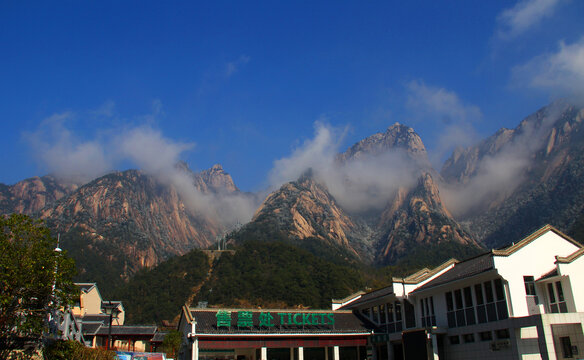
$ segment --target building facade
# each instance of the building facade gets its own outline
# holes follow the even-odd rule
[[[351,311],[303,310],[213,309],[204,309],[183,307],[178,329],[183,333],[183,343],[178,359],[187,360],[199,359],[276,360],[310,360],[317,359],[344,360],[363,359],[367,357],[367,343],[371,331],[360,318]]]
[[[495,250],[462,262],[451,260],[432,270],[424,269],[408,277],[393,280],[392,285],[386,288],[333,302],[333,309],[351,310],[369,320],[375,330],[369,341],[374,350],[373,355],[377,360],[396,359],[561,359],[584,358],[584,249],[582,245],[548,225],[505,249]]]
[[[125,325],[125,310],[121,301],[115,301],[103,300],[96,283],[76,283],[80,293],[79,301],[75,303],[71,311],[81,328],[85,345],[91,347],[97,347],[136,352],[154,351],[160,340],[156,341],[164,334],[159,332],[157,326],[151,325]]]

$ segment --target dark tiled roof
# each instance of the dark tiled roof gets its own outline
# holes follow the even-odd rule
[[[76,286],[82,291],[87,292],[92,289],[92,288],[96,286],[96,283],[75,283]]]
[[[378,299],[385,296],[393,294],[393,286],[392,285],[364,294],[357,300],[347,304],[339,309],[351,309],[359,306],[368,302],[372,300]]]
[[[451,269],[440,276],[425,284],[411,293],[416,293],[420,291],[435,287],[444,284],[472,276],[494,269],[493,253],[489,252],[456,264]]]
[[[338,299],[333,299],[332,302],[335,303],[342,303],[359,297],[366,293],[365,291],[359,291],[357,292],[352,294],[345,297],[346,298]]]
[[[95,335],[99,330],[102,326],[102,322],[93,322],[85,323],[85,321],[82,325],[82,332],[84,336],[87,335]]]
[[[111,334],[117,336],[127,335],[140,336],[154,336],[157,330],[157,326],[128,326],[125,325],[121,326],[111,326]],[[109,335],[109,326],[104,326],[99,329],[97,335]]]
[[[541,280],[545,280],[546,279],[551,278],[558,275],[558,270],[559,269],[555,268],[550,271],[544,274],[539,278],[538,277],[537,281]]]
[[[117,301],[111,300],[106,301],[102,300],[101,305],[101,309],[115,308],[117,309],[121,308],[123,312],[123,305],[121,301]]]
[[[278,310],[237,309],[227,310],[231,312],[231,327],[217,327],[217,313],[219,309],[197,309],[191,308],[190,312],[196,323],[196,331],[200,334],[283,334],[291,333],[318,334],[334,334],[341,333],[345,334],[369,332],[368,328],[360,318],[356,317],[351,311],[329,311],[323,310],[319,311],[309,310],[302,311],[282,309]],[[284,315],[284,324],[281,320],[281,316],[277,313],[305,313],[314,314],[315,318],[320,318],[319,314],[334,314],[334,325],[290,325],[287,321],[287,315]],[[237,327],[238,313],[242,311],[248,311],[252,312],[253,327]],[[261,312],[270,313],[273,317],[271,321],[274,326],[268,327],[259,327],[259,318]]]
[[[457,259],[452,258],[433,269],[424,268],[404,278],[393,277],[392,279],[393,283],[414,284],[418,284],[430,278],[436,274],[454,264],[458,263]]]
[[[82,323],[91,322],[98,322],[102,323],[106,325],[109,325],[109,320],[110,316],[106,314],[94,314],[90,315],[87,315],[81,318]]]
[[[172,328],[176,329],[178,326],[178,324],[168,320],[162,320],[162,326],[166,328]]]
[[[165,337],[168,333],[166,332],[157,332],[151,340],[151,342],[155,342],[162,343]]]

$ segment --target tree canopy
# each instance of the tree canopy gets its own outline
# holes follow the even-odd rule
[[[22,358],[26,353],[14,352],[14,349],[31,348],[27,345],[40,345],[43,335],[49,331],[50,315],[71,301],[75,290],[71,279],[75,270],[74,262],[57,248],[57,240],[52,237],[42,222],[20,214],[15,214],[8,216],[0,216],[0,359]]]

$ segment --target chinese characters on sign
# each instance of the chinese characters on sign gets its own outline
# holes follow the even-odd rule
[[[279,324],[285,326],[313,326],[326,325],[330,326],[334,325],[334,313],[304,313],[300,312],[288,313],[280,312],[276,313],[266,312],[260,312],[254,324],[253,311],[237,311],[236,327],[252,327],[257,324],[260,327],[275,327],[274,319],[279,319]],[[231,311],[221,310],[216,312],[217,323],[217,327],[230,327],[232,324]]]
[[[259,326],[262,327],[270,327],[274,326],[273,321],[273,316],[269,313],[265,312],[261,312],[259,316]]]
[[[231,312],[229,311],[221,310],[216,313],[217,323],[217,327],[221,327],[224,326],[229,327],[231,323]]]
[[[238,313],[238,317],[237,326],[240,327],[252,327],[253,325],[252,316],[252,312],[250,311],[239,311]]]

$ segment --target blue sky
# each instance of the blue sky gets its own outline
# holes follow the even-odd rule
[[[111,170],[139,167],[162,168],[156,163],[183,159],[196,171],[220,162],[242,190],[256,190],[268,186],[276,163],[314,139],[321,125],[334,130],[336,150],[342,151],[360,139],[400,122],[413,127],[422,137],[437,167],[456,145],[464,146],[495,132],[499,127],[515,127],[521,119],[560,96],[579,102],[584,99],[584,1],[573,0],[481,1],[416,1],[360,2],[334,1],[288,2],[242,2],[66,1],[56,2],[0,1],[0,137],[1,183],[11,184],[28,177],[50,173],[90,178]]]

